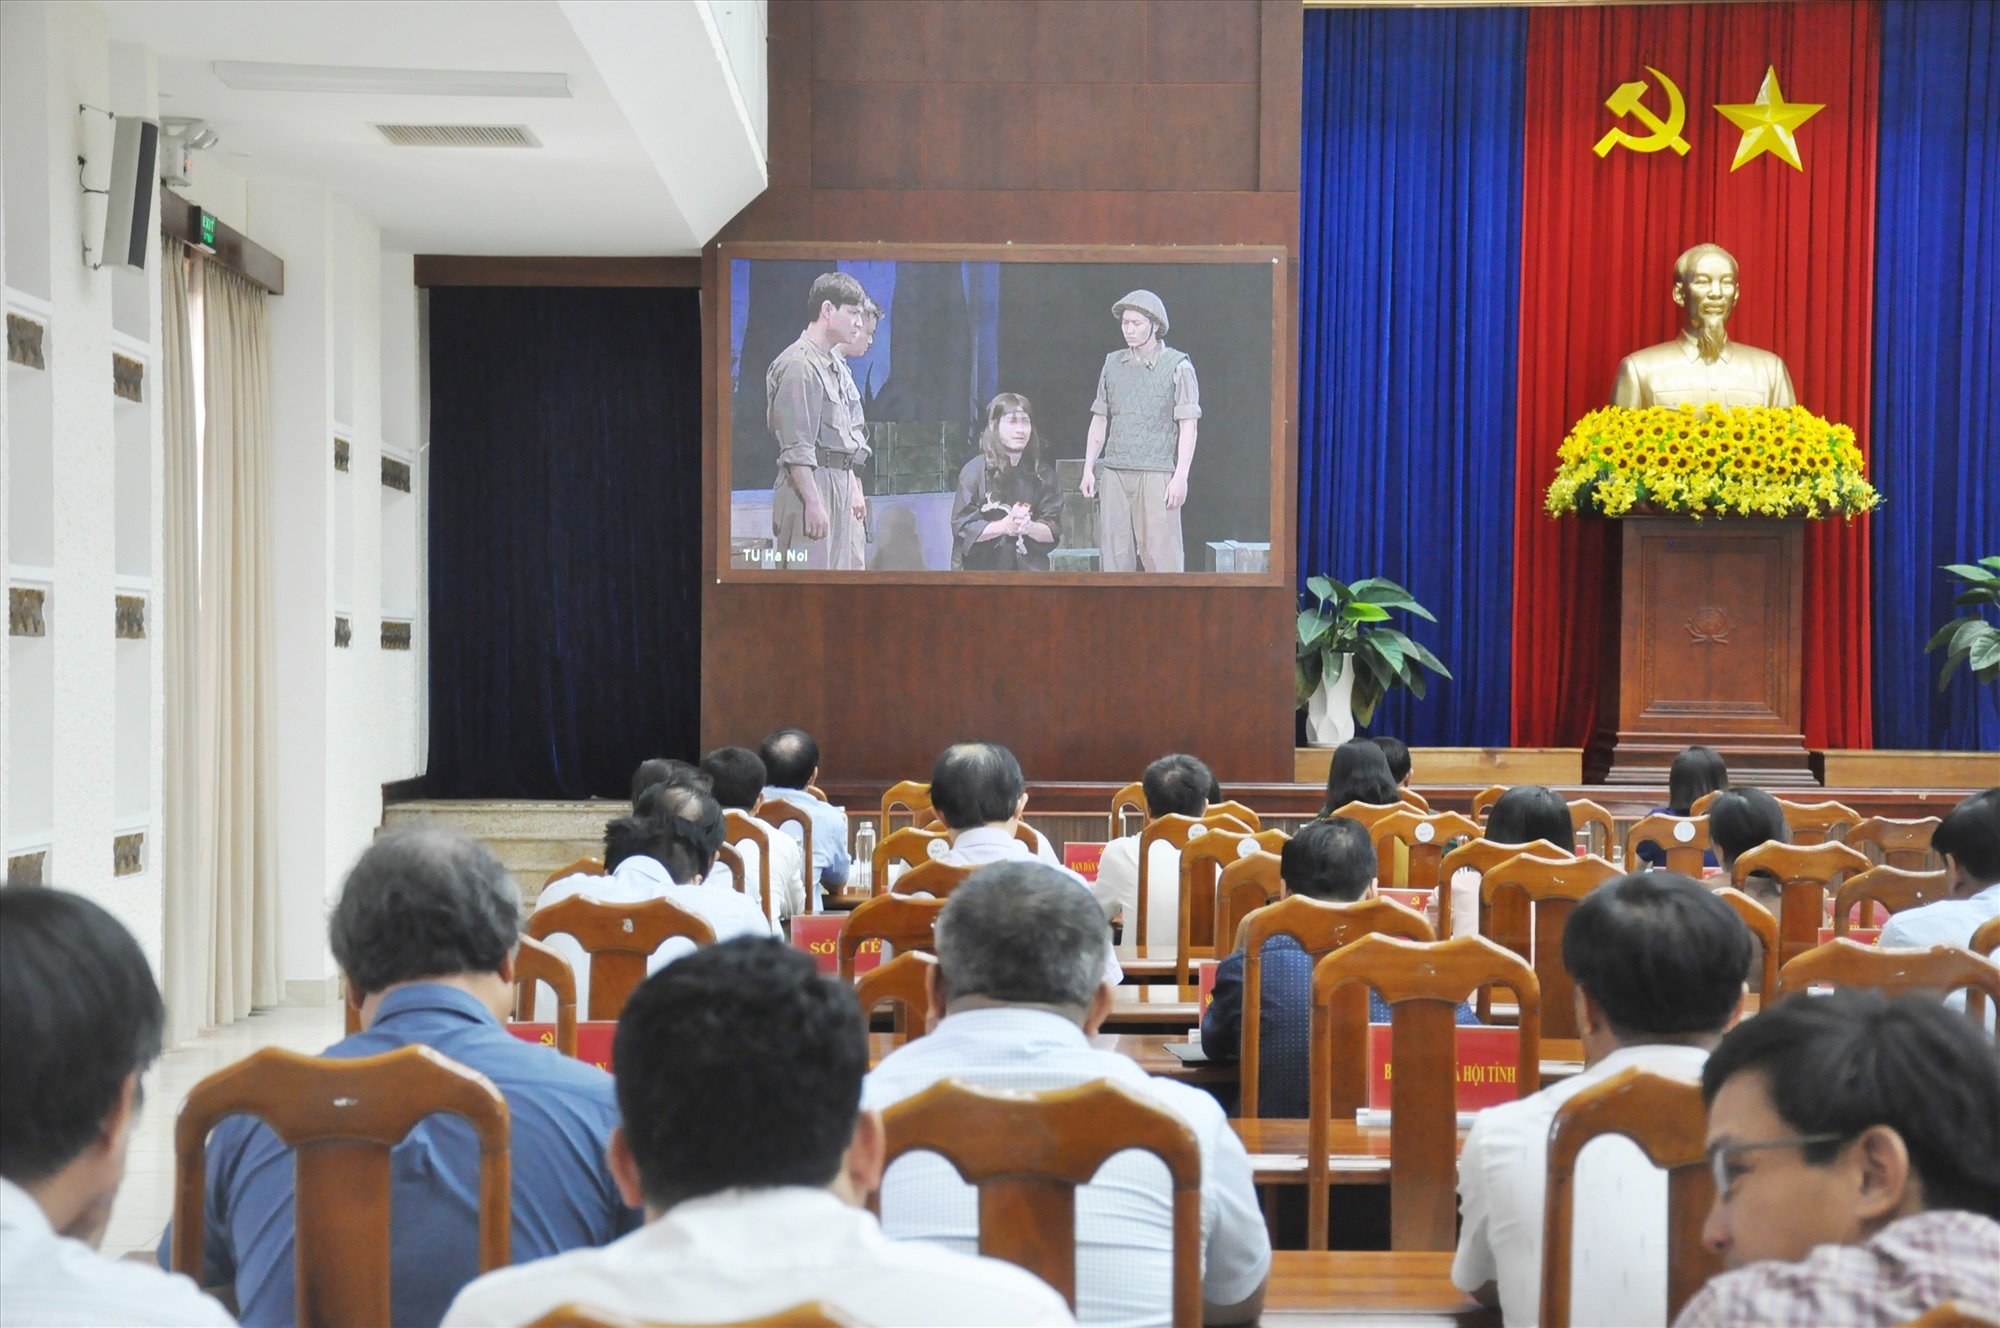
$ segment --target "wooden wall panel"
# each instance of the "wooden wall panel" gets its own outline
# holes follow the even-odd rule
[[[771,7],[770,189],[725,230],[719,241],[1283,245],[1295,261],[1303,12],[1294,0],[814,0]],[[1289,590],[1231,586],[1134,588],[716,583],[710,541],[703,609],[703,744],[753,742],[779,725],[800,724],[820,737],[830,781],[887,781],[924,774],[941,745],[978,735],[1009,743],[1035,781],[1128,781],[1154,756],[1172,749],[1200,752],[1226,781],[1283,783],[1293,776]],[[717,403],[704,402],[709,485],[715,484]],[[706,308],[725,309],[712,248],[705,261]],[[1296,516],[1288,509],[1273,552],[1289,566]],[[1290,496],[1294,465],[1272,479]]]

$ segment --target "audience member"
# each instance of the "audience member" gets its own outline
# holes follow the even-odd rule
[[[1941,820],[1931,839],[1932,851],[1941,857],[1950,898],[1892,916],[1880,936],[1881,945],[1923,947],[1938,944],[1966,947],[1980,925],[2000,915],[2000,786],[1964,799]]]
[[[1633,1066],[1691,1081],[1739,1011],[1751,936],[1738,914],[1701,884],[1675,872],[1647,872],[1612,878],[1576,905],[1564,929],[1561,958],[1575,982],[1575,1005],[1586,1070],[1528,1097],[1485,1109],[1476,1116],[1458,1163],[1462,1227],[1452,1274],[1456,1285],[1501,1308],[1506,1325],[1532,1325],[1538,1322],[1548,1135],[1558,1107],[1582,1090]],[[1616,1137],[1592,1143],[1580,1160],[1576,1178],[1571,1322],[1582,1324],[1662,1323],[1666,1304],[1666,1179],[1627,1138]]]
[[[704,789],[708,787],[708,776],[702,769],[688,762],[672,758],[650,758],[636,767],[631,786],[631,801],[635,810],[644,791],[656,784],[683,782],[698,782]]]
[[[715,799],[726,813],[735,810],[763,831],[771,847],[771,920],[773,926],[806,910],[802,844],[754,815],[767,781],[764,764],[758,754],[743,747],[723,747],[705,755],[700,771],[708,776]],[[756,842],[745,839],[736,845],[746,876],[744,892],[755,899],[760,891],[761,852]],[[703,882],[709,885],[732,885],[725,867],[717,863]]]
[[[610,1165],[626,1201],[645,1206],[646,1225],[602,1249],[581,1250],[483,1276],[459,1293],[444,1321],[469,1327],[525,1324],[566,1303],[642,1322],[721,1323],[762,1319],[801,1304],[818,1303],[849,1321],[879,1325],[1067,1324],[1073,1322],[1060,1295],[1011,1264],[888,1237],[863,1205],[880,1180],[885,1145],[879,1115],[857,1110],[869,1051],[864,1026],[850,993],[817,973],[811,959],[774,941],[745,938],[709,947],[646,979],[620,1016],[614,1047],[621,1125],[611,1138]]]
[[[769,935],[777,929],[752,894],[738,890],[728,876],[710,878],[724,833],[722,811],[702,780],[653,784],[640,798],[637,813],[606,823],[605,860],[615,864],[605,875],[574,874],[547,885],[536,902],[536,913],[575,896],[606,904],[636,904],[661,898],[703,919],[713,930],[717,941],[740,935]],[[573,936],[557,932],[544,942],[562,955],[574,971],[578,1009],[589,1009],[590,956]],[[694,950],[693,940],[671,936],[648,957],[650,972]],[[553,995],[538,984],[537,1016],[546,1022],[555,1018]]]
[[[1289,935],[1275,935],[1262,946],[1258,1115],[1268,1117],[1304,1117],[1308,1110],[1309,1083],[1308,1066],[1312,973],[1316,958]],[[1280,870],[1286,896],[1299,895],[1334,903],[1352,903],[1373,896],[1377,881],[1377,854],[1365,827],[1350,818],[1336,817],[1308,823],[1282,847]],[[1233,951],[1218,964],[1212,1002],[1202,1019],[1201,1038],[1205,1054],[1214,1059],[1233,1060],[1240,1055],[1243,1018],[1245,936],[1239,931]],[[1371,1023],[1389,1023],[1390,1008],[1370,991]],[[1458,1006],[1458,1023],[1478,1022],[1469,1005]]]
[[[1722,791],[1710,806],[1708,816],[1713,855],[1724,879],[1732,876],[1737,858],[1766,843],[1790,843],[1790,835],[1780,803],[1770,794],[1753,786]],[[1777,916],[1780,908],[1781,883],[1775,875],[1759,871],[1746,878],[1744,889]]]
[[[1320,816],[1330,816],[1350,803],[1390,806],[1400,803],[1397,787],[1382,748],[1369,739],[1357,738],[1335,747],[1330,763],[1326,800],[1320,812]]]
[[[1708,1151],[1716,1176],[1716,1196],[1703,1235],[1727,1268],[1685,1305],[1676,1328],[1745,1328],[1750,1325],[1904,1324],[1949,1300],[1983,1316],[2000,1313],[2000,1063],[1991,1039],[1925,995],[1888,999],[1878,992],[1849,989],[1822,995],[1798,994],[1736,1027],[1703,1067],[1702,1090],[1709,1107]]]
[[[1102,850],[1096,882],[1091,888],[1109,919],[1123,918],[1124,926],[1118,949],[1121,956],[1133,956],[1142,939],[1154,954],[1172,957],[1178,950],[1178,887],[1180,852],[1172,844],[1156,839],[1149,852],[1149,893],[1147,917],[1139,918],[1137,908],[1140,835],[1135,833],[1112,839]],[[1192,755],[1176,754],[1162,757],[1148,765],[1141,779],[1148,821],[1172,814],[1199,818],[1208,809],[1215,780],[1208,766]]]
[[[1022,820],[1028,800],[1025,778],[1013,753],[1000,744],[974,741],[954,744],[941,753],[934,764],[930,792],[933,809],[948,831],[952,848],[941,859],[955,865],[974,866],[1021,857],[1017,831],[1025,827],[1034,840],[1031,856],[1054,867],[1062,865],[1049,840]]]
[[[233,1322],[227,1310],[187,1277],[98,1254],[126,1167],[127,1151],[143,1098],[141,1077],[161,1051],[164,1008],[144,955],[133,937],[102,908],[79,896],[43,886],[0,886],[0,1061],[7,1066],[7,1085],[0,1093],[0,1325],[225,1325]]]
[[[759,754],[765,766],[769,783],[762,791],[763,799],[787,801],[806,813],[812,825],[812,883],[816,891],[838,890],[847,884],[850,868],[847,813],[808,791],[818,778],[821,755],[816,741],[801,729],[789,728],[774,732],[763,741]],[[789,823],[781,828],[796,838],[803,838]],[[815,893],[816,909],[822,896]]]
[[[1483,838],[1491,843],[1524,847],[1542,840],[1559,851],[1570,852],[1575,840],[1573,816],[1567,802],[1555,791],[1541,785],[1522,785],[1507,789],[1489,810]],[[1451,935],[1478,934],[1482,874],[1473,868],[1459,868],[1444,887],[1451,890]]]
[[[1412,768],[1412,758],[1408,747],[1401,739],[1385,734],[1368,739],[1382,750],[1393,780],[1400,787],[1408,787]]]
[[[349,874],[329,923],[331,950],[352,992],[360,994],[363,1030],[331,1046],[322,1055],[345,1060],[423,1044],[488,1077],[507,1099],[512,1137],[512,1257],[520,1263],[583,1246],[604,1244],[637,1225],[606,1165],[605,1151],[617,1119],[611,1077],[597,1068],[510,1035],[501,1025],[511,1009],[521,909],[515,881],[487,849],[458,832],[428,826],[386,831],[365,851]],[[392,1152],[390,1234],[392,1322],[422,1328],[437,1324],[452,1297],[478,1273],[478,1146],[470,1124],[443,1113],[422,1121]],[[232,1117],[215,1129],[208,1143],[204,1286],[233,1286],[244,1324],[289,1325],[294,1322],[293,1164],[290,1151],[267,1127],[247,1117]],[[159,1245],[163,1264],[171,1250],[171,1230]]]
[[[988,1090],[1041,1091],[1105,1079],[1142,1094],[1184,1118],[1199,1141],[1202,1159],[1203,1284],[1209,1324],[1249,1322],[1259,1314],[1271,1251],[1244,1148],[1215,1099],[1198,1088],[1151,1078],[1131,1058],[1089,1045],[1114,999],[1105,980],[1104,918],[1096,903],[1058,871],[1036,862],[1008,862],[983,868],[953,891],[936,922],[937,966],[930,974],[932,1008],[944,1013],[931,1033],[889,1054],[866,1079],[862,1106],[877,1111],[948,1078]],[[1166,1324],[1171,1314],[1171,1195],[1158,1160],[1128,1153],[1112,1158],[1077,1195],[1076,1305],[1082,1323]],[[979,1221],[974,1193],[941,1158],[921,1153],[896,1161],[882,1181],[883,1228],[898,1238],[936,1239],[969,1251],[975,1244]]]
[[[1651,809],[1655,813],[1663,812],[1679,817],[1691,816],[1693,804],[1708,793],[1727,790],[1730,786],[1727,768],[1722,756],[1709,746],[1695,745],[1686,748],[1676,756],[1669,769],[1668,807]],[[1636,846],[1639,859],[1648,866],[1663,866],[1666,861],[1665,849],[1650,840],[1643,840]],[[1714,868],[1718,864],[1712,848],[1704,854],[1704,868]]]

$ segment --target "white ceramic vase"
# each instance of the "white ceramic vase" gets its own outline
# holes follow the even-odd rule
[[[1307,728],[1309,744],[1315,747],[1334,747],[1354,737],[1356,725],[1351,705],[1356,666],[1351,655],[1343,655],[1339,679],[1330,683],[1324,672],[1318,686],[1307,701]]]

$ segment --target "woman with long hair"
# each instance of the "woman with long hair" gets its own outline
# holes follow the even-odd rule
[[[1397,785],[1381,747],[1367,738],[1356,738],[1335,747],[1330,763],[1326,801],[1320,813],[1321,817],[1330,816],[1351,802],[1379,805],[1394,805],[1400,801]]]
[[[952,514],[954,570],[1049,570],[1049,552],[1056,544],[1063,498],[1034,424],[1032,402],[1018,393],[1000,393],[989,402],[979,453],[960,472]]]

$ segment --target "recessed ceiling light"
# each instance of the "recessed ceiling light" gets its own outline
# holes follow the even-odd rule
[[[212,64],[213,73],[227,86],[234,90],[427,96],[524,97],[569,98],[572,94],[567,73],[420,69],[219,61]]]

